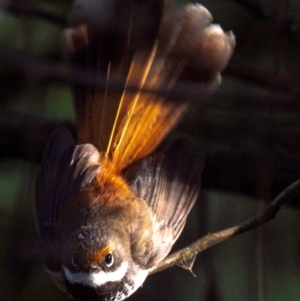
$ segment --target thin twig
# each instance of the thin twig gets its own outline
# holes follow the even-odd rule
[[[185,248],[174,253],[169,256],[164,260],[156,266],[150,270],[150,275],[176,265],[179,265],[183,263],[192,261],[198,254],[207,249],[232,237],[242,233],[260,226],[274,218],[277,213],[280,209],[282,205],[288,202],[296,199],[300,199],[300,179],[289,186],[282,192],[259,214],[253,218],[238,225],[218,232],[208,234],[198,240]]]

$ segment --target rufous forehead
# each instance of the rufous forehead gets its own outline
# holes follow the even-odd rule
[[[109,245],[97,251],[90,254],[89,258],[91,262],[98,263],[102,262],[107,254],[111,251],[111,247]]]

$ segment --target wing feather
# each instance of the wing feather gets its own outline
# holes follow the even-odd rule
[[[69,131],[63,128],[59,128],[51,136],[47,144],[43,155],[40,173],[36,182],[36,200],[38,232],[39,240],[46,245],[59,218],[60,212],[68,197],[82,190],[93,178],[100,168],[99,163],[99,154],[96,148],[90,144],[74,145],[73,139]]]
[[[155,224],[154,227],[157,230],[155,243],[153,248],[154,260],[161,259],[166,256],[183,229],[188,215],[192,208],[200,192],[201,178],[203,167],[203,157],[197,153],[179,148],[180,149],[171,149],[164,153],[155,153],[133,164],[125,170],[124,175],[130,186],[137,196],[145,200],[153,212]]]

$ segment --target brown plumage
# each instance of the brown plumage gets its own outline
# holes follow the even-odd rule
[[[143,282],[150,268],[166,257],[184,227],[188,215],[198,196],[203,162],[202,158],[181,143],[174,144],[162,152],[153,152],[189,108],[197,101],[190,96],[174,99],[154,92],[160,90],[172,92],[179,81],[187,86],[198,83],[205,91],[211,91],[220,82],[220,73],[225,67],[234,47],[234,36],[230,33],[226,34],[217,26],[211,25],[211,14],[201,5],[191,5],[175,10],[162,1],[120,0],[85,1],[77,0],[70,18],[72,27],[65,31],[73,63],[107,82],[106,89],[82,86],[74,87],[78,127],[78,145],[66,129],[60,129],[53,133],[44,152],[40,174],[37,181],[36,194],[38,235],[45,267],[58,286],[80,300],[122,300],[135,291]],[[111,84],[117,82],[122,89],[114,89]]]

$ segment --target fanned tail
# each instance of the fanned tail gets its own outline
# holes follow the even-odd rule
[[[125,103],[129,104],[117,129],[116,134],[111,137],[114,142],[109,150],[112,156],[112,159],[115,164],[124,168],[134,161],[144,157],[151,153],[157,146],[178,120],[187,106],[188,102],[186,101],[175,103],[166,100],[162,97],[158,96],[154,93],[142,91],[142,89],[149,91],[162,88],[164,82],[162,76],[158,76],[152,71],[158,68],[156,60],[158,50],[155,44],[148,60],[145,60],[142,55],[138,54],[133,58],[132,66],[132,70],[128,75],[128,84],[136,86],[138,81],[138,86],[141,90],[136,93],[124,90],[124,95]],[[144,61],[149,62],[146,65],[142,76],[137,77],[134,70],[139,70]]]
[[[145,157],[153,151],[180,119],[186,110],[194,103],[194,99],[187,96],[176,101],[156,94],[157,90],[172,90],[178,81],[197,83],[208,90],[216,86],[220,80],[220,73],[225,67],[232,53],[235,43],[233,33],[224,33],[218,25],[211,25],[212,18],[209,12],[201,5],[189,5],[179,10],[174,10],[166,7],[164,1],[157,0],[140,3],[131,2],[123,13],[122,18],[118,18],[118,10],[110,7],[109,12],[111,16],[112,24],[97,24],[85,16],[85,21],[77,22],[75,27],[68,32],[69,39],[74,50],[74,61],[87,68],[92,68],[98,74],[106,74],[107,89],[98,89],[82,87],[76,87],[75,91],[77,102],[78,126],[78,143],[93,143],[100,152],[105,152],[120,171],[136,160]],[[123,89],[113,89],[110,83],[118,83]],[[155,22],[151,22],[154,12],[156,17]],[[108,14],[102,6],[102,15]]]

